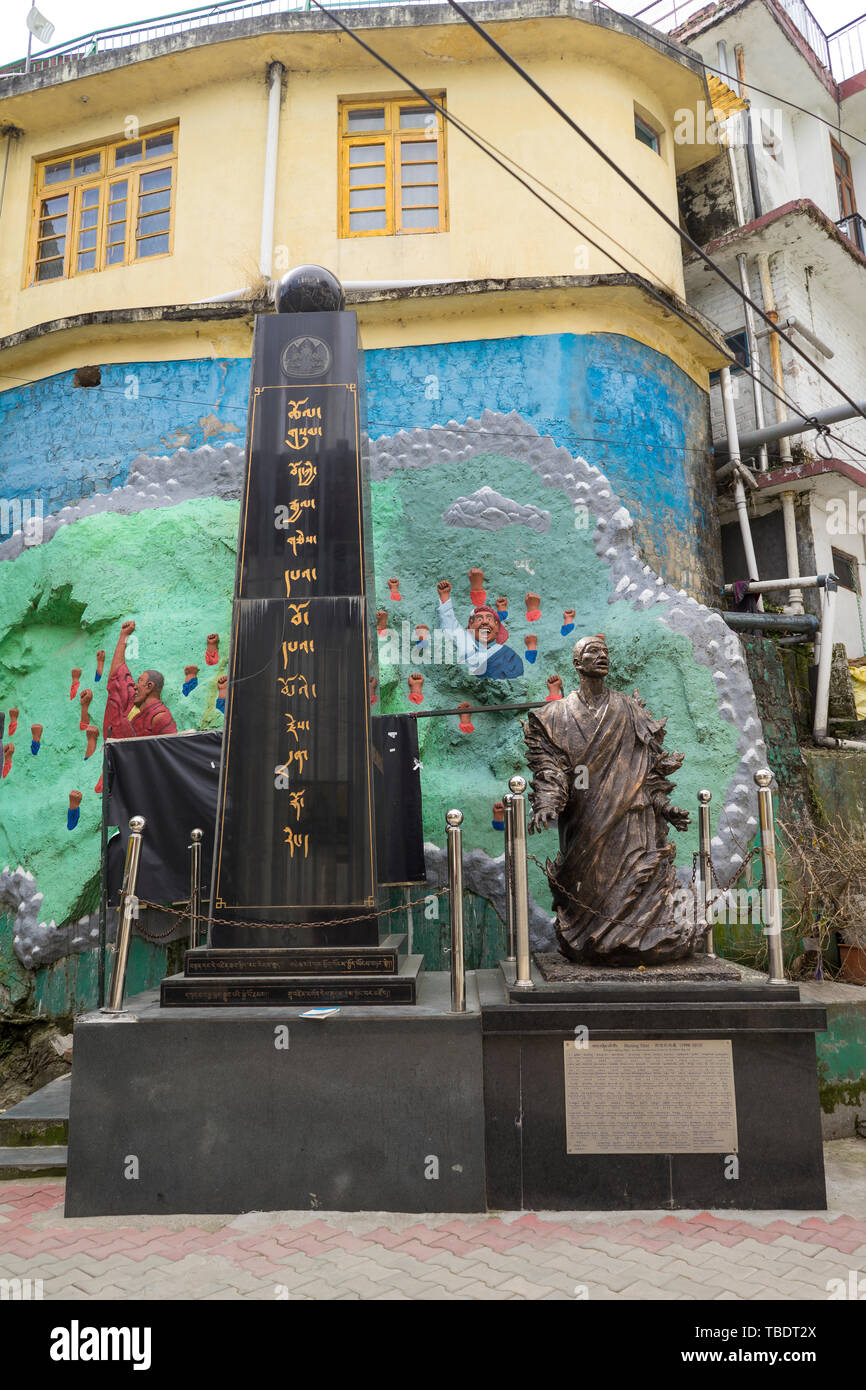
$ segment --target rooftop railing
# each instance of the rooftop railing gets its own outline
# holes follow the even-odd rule
[[[29,67],[34,72],[45,71],[79,59],[202,28],[284,13],[313,10],[311,0],[227,0],[227,2],[185,9],[150,21],[95,30],[76,39],[40,51],[31,57]],[[866,14],[827,36],[804,0],[776,0],[802,34],[821,63],[840,81],[866,69]],[[664,32],[671,32],[708,7],[707,0],[651,0],[639,8],[632,9],[630,16]],[[337,9],[394,3],[394,0],[331,0]],[[26,71],[26,60],[22,58],[0,67],[0,77],[20,74]],[[403,0],[411,4],[430,4],[437,0]],[[617,4],[607,6],[604,0],[590,0],[606,8],[617,9]],[[618,0],[630,10],[635,0]]]
[[[831,69],[836,80],[840,82],[866,70],[866,14],[828,35],[828,41],[831,59]]]
[[[229,2],[191,8],[148,21],[95,30],[78,38],[40,51],[31,57],[29,69],[34,72],[48,70],[68,62],[106,52],[205,27],[296,11],[309,11],[314,8],[309,0],[231,0]],[[393,0],[334,0],[333,7],[339,9],[355,6],[393,3]],[[16,75],[26,71],[26,60],[22,58],[0,67],[0,76]],[[433,3],[435,0],[404,0],[405,3]]]

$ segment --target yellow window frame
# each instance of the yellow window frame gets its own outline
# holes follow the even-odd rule
[[[400,128],[400,111],[409,108],[428,110],[428,104],[415,96],[398,96],[340,100],[338,122],[340,146],[340,167],[338,185],[338,225],[340,238],[397,235],[428,235],[448,230],[448,208],[447,204],[445,122],[440,112],[435,110],[437,155],[436,166],[438,227],[403,227],[401,146],[404,142],[417,143],[423,139],[423,127]],[[358,165],[351,163],[351,149],[366,145],[385,145],[385,228],[352,230],[350,222],[350,192],[369,186],[355,184],[350,190],[350,170]],[[363,110],[384,110],[384,129],[375,131],[349,132],[349,113]],[[430,95],[440,106],[444,106],[444,93]],[[355,211],[373,211],[379,209],[369,208]]]
[[[175,122],[140,131],[133,137],[125,136],[41,158],[36,164],[31,212],[25,287],[56,284],[60,280],[157,260],[173,254],[176,206],[178,143],[179,124]],[[147,257],[136,256],[138,244],[137,230],[141,175],[171,169],[169,209],[168,249]],[[43,280],[36,279],[41,206],[46,199],[69,195],[62,275]],[[96,260],[94,267],[78,270],[77,263],[83,194],[89,188],[99,188],[99,214],[97,219]],[[123,180],[127,182],[125,239],[123,259],[107,264],[108,206],[112,186]],[[55,183],[45,181],[48,167],[69,160],[74,171],[74,161],[96,153],[102,157],[99,174],[90,172]],[[172,153],[145,158],[146,141],[162,134],[173,134]],[[138,141],[142,142],[142,157],[137,161],[115,167],[115,154],[118,149]]]

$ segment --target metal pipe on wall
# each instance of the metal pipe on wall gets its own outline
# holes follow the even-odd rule
[[[758,368],[759,364],[758,345],[754,315],[749,299],[751,295],[751,287],[749,281],[747,259],[745,253],[738,253],[737,261],[741,286],[744,296],[744,309],[746,333],[749,355],[753,370],[752,387],[756,429],[761,430],[765,424],[762,387],[759,379]],[[766,471],[768,467],[768,457],[766,444],[759,446],[757,453],[759,471]]]
[[[285,69],[282,63],[272,62],[268,69],[268,110],[261,226],[260,258],[259,267],[261,274],[270,280],[273,268],[274,236],[274,227],[279,137],[279,125],[282,85]]]
[[[723,406],[730,453],[731,462],[734,466],[734,497],[740,527],[748,575],[751,581],[758,581],[759,577],[756,556],[751,532],[744,486],[736,466],[740,463],[740,454],[737,439],[737,428],[730,368],[722,367],[720,374]],[[763,612],[763,603],[759,597],[758,602],[758,610]]]
[[[780,495],[785,537],[786,559],[788,575],[793,579],[800,576],[796,521],[794,502],[795,494],[793,490],[785,490]],[[798,586],[790,588],[789,602],[785,609],[792,614],[804,614],[803,590]]]
[[[752,113],[750,106],[744,114],[747,135],[746,148],[747,163],[754,218],[759,218],[762,214],[762,207],[758,182],[757,169],[754,153]],[[741,99],[749,103],[748,88],[745,76],[744,50],[742,44],[737,44],[734,49]]]
[[[12,124],[3,127],[1,133],[6,134],[6,144],[3,168],[2,182],[0,182],[0,214],[2,214],[10,153],[13,140],[17,140],[22,132]]]
[[[847,404],[828,408],[817,411],[807,417],[793,410],[791,415],[774,426],[767,426],[761,431],[745,432],[738,437],[738,448],[749,450],[756,448],[762,442],[768,443],[806,432],[817,427],[861,417],[866,414],[866,399],[856,403],[856,410]],[[720,440],[714,446],[714,451],[723,454],[729,451],[729,440]],[[716,476],[723,470],[717,470]]]
[[[818,618],[811,614],[794,615],[782,614],[765,614],[722,610],[711,610],[718,613],[733,631],[763,630],[802,634],[805,640],[810,640],[810,636],[818,630],[820,625]]]
[[[803,337],[825,357],[834,358],[835,352],[806,325],[800,320],[795,317],[789,317],[778,325],[784,331],[790,330],[799,333]],[[758,332],[758,338],[769,337],[773,330],[768,328]]]
[[[775,399],[777,419],[780,425],[787,421],[787,406],[778,396],[784,396],[784,379],[779,336],[777,332],[770,332],[768,339],[773,377],[778,395]],[[773,288],[768,254],[758,251],[756,258],[760,279],[764,310],[774,323],[778,321],[778,313]],[[787,435],[777,435],[780,442],[780,458],[783,464],[791,462],[791,450],[787,442]]]

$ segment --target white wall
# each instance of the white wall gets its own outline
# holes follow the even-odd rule
[[[859,521],[866,528],[866,488],[858,487],[839,476],[826,475],[819,479],[810,501],[810,514],[818,573],[827,573],[833,570],[833,547],[857,560],[861,590],[866,590],[866,537],[857,529]],[[849,590],[839,588],[837,598],[834,640],[845,644],[849,659],[864,655],[864,641],[856,595]],[[864,624],[866,628],[866,608],[864,608]]]
[[[866,270],[843,251],[810,229],[808,238],[797,233],[798,223],[793,221],[786,251],[770,254],[771,277],[780,318],[796,317],[835,350],[832,359],[825,358],[797,333],[790,336],[855,400],[866,399]],[[715,275],[692,267],[689,272],[688,300],[729,335],[744,327],[743,302]],[[785,394],[802,409],[813,411],[840,404],[841,397],[808,362],[783,342],[782,354]],[[743,373],[733,375],[738,426],[744,432],[756,428],[751,379]],[[835,435],[866,451],[866,420],[856,419],[833,426]],[[763,304],[755,254],[758,243],[750,237],[747,252],[750,295],[757,304]],[[830,443],[817,450],[813,433],[802,438],[813,453],[835,454],[866,466],[866,459],[849,453]],[[719,386],[711,390],[712,429],[715,437],[725,437]],[[763,380],[773,385],[767,338],[758,344]],[[776,424],[776,403],[769,390],[763,392],[765,424]],[[725,269],[738,282],[736,264],[726,258]],[[816,249],[823,242],[824,261]]]

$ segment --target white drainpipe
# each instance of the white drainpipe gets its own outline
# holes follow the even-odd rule
[[[739,469],[740,461],[736,417],[730,371],[729,367],[723,367],[720,372],[722,399],[730,456],[730,461],[733,468],[735,502],[740,526],[748,575],[750,580],[754,582],[760,581],[756,557],[749,519],[745,491]],[[757,602],[758,610],[763,611],[763,602],[759,595]]]
[[[795,494],[793,490],[785,490],[780,494],[784,525],[787,571],[791,579],[800,577],[794,498]],[[792,587],[789,596],[789,602],[786,606],[786,611],[795,614],[801,614],[805,612],[802,591],[799,587]]]
[[[746,253],[739,253],[737,259],[740,282],[744,297],[744,311],[747,343],[753,371],[752,384],[756,429],[763,429],[765,424],[762,387],[759,378],[759,367],[758,344],[753,310],[747,298],[752,295],[749,280]],[[767,447],[764,443],[758,450],[758,466],[760,471],[766,471],[768,467],[768,456]]]
[[[262,207],[260,256],[259,267],[262,275],[270,279],[273,267],[275,206],[279,141],[279,125],[282,81],[286,71],[282,63],[272,62],[268,70],[269,89],[264,184]]]
[[[788,413],[784,401],[778,397],[784,396],[784,381],[779,334],[771,330],[768,337],[773,375],[777,393],[775,401],[777,419],[780,424],[786,421]],[[775,322],[778,318],[768,254],[758,251],[756,259],[760,277],[764,310]],[[791,463],[792,458],[790,444],[787,437],[782,437],[779,443],[781,464]]]

